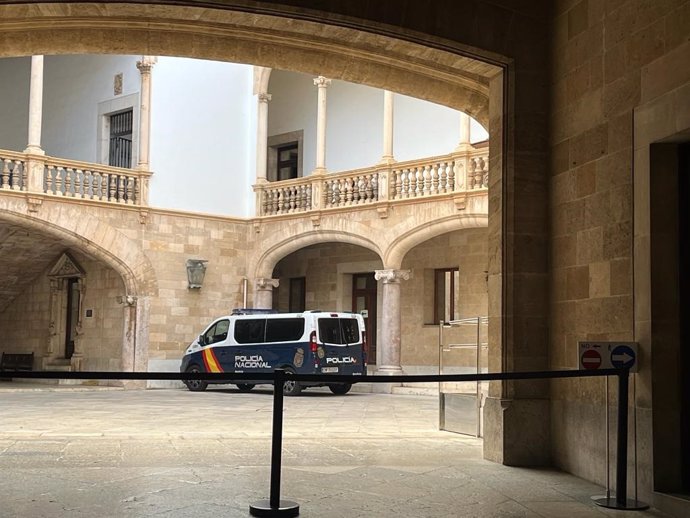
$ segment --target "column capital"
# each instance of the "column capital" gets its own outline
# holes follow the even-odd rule
[[[329,79],[323,76],[317,76],[319,77],[313,79],[314,85],[320,88],[327,88],[331,83],[331,79]]]
[[[272,95],[267,93],[259,93],[257,96],[259,102],[266,103],[267,103],[272,100]]]
[[[137,61],[136,66],[138,70],[139,70],[141,74],[149,74],[154,66],[157,62],[157,56],[142,56],[141,60]]]
[[[386,270],[375,270],[375,280],[383,280],[384,284],[388,284],[393,283],[399,284],[401,280],[409,280],[410,276],[410,270],[384,269]]]
[[[279,279],[265,278],[255,278],[255,286],[256,290],[264,290],[269,291],[279,286]]]

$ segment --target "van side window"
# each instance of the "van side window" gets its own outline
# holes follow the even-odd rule
[[[265,329],[266,319],[237,319],[235,323],[234,337],[236,342],[241,344],[256,343],[263,343],[265,340]]]
[[[229,326],[229,320],[221,320],[214,325],[205,333],[204,338],[204,344],[208,345],[224,341],[227,337]]]
[[[280,319],[267,319],[266,328],[266,342],[278,342],[297,341],[303,337],[305,325],[305,318],[282,318]]]
[[[360,342],[359,331],[356,319],[324,318],[318,320],[319,336],[322,342],[332,344],[349,344]]]

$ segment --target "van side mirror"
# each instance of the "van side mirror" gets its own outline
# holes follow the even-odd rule
[[[198,340],[199,345],[201,346],[205,345],[205,341],[203,333],[202,335],[199,335]]]

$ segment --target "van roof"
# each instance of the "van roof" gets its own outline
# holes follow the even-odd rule
[[[357,312],[339,311],[307,310],[302,312],[283,312],[271,309],[247,308],[234,308],[230,316],[264,315],[271,316],[277,315],[278,316],[295,316],[305,314],[326,314],[335,316],[345,315],[352,316],[360,315]]]

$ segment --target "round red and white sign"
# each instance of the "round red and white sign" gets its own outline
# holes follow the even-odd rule
[[[597,350],[593,349],[588,349],[582,353],[581,360],[582,366],[586,369],[598,369],[602,362],[602,358],[600,354]]]

